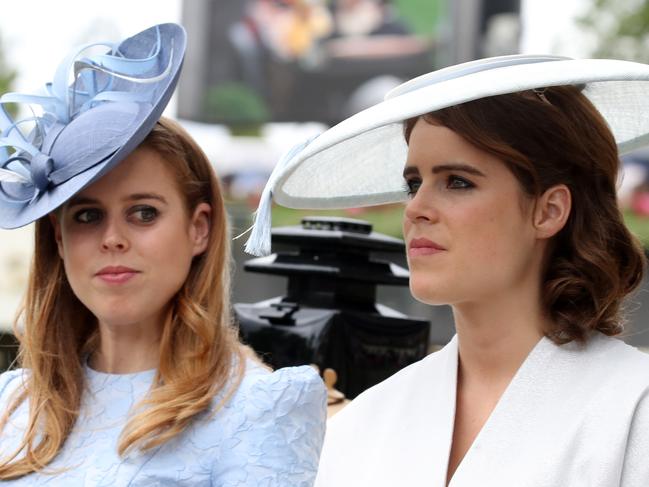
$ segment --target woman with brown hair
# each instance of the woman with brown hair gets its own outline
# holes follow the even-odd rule
[[[329,422],[316,486],[538,486],[641,487],[649,484],[649,356],[612,337],[623,333],[622,301],[641,283],[645,264],[642,248],[625,227],[615,196],[619,165],[618,152],[643,144],[649,133],[649,66],[617,61],[518,56],[483,60],[438,71],[406,83],[387,96],[386,101],[348,119],[304,147],[273,176],[271,190],[281,204],[303,207],[355,206],[399,200],[398,189],[401,183],[406,199],[403,222],[412,294],[430,305],[448,304],[452,307],[457,335],[443,348],[363,393]],[[250,246],[262,248],[255,235]]]
[[[15,328],[20,344],[20,368],[0,375],[0,478],[8,485],[267,485],[271,486],[312,485],[324,432],[326,391],[312,367],[287,368],[271,373],[240,343],[230,317],[229,288],[230,255],[228,221],[219,183],[205,154],[178,124],[159,116],[176,82],[184,50],[185,34],[180,26],[164,23],[112,47],[108,53],[90,57],[72,56],[55,80],[66,85],[49,87],[50,99],[5,95],[0,101],[39,102],[47,110],[27,137],[17,133],[15,123],[4,129],[2,144],[10,147],[0,171],[0,225],[11,228],[35,221],[35,250],[25,302]],[[75,82],[67,89],[68,67],[74,65]]]

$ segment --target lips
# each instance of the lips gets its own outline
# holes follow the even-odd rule
[[[415,238],[410,241],[408,248],[408,256],[410,257],[432,255],[442,252],[447,250],[440,245],[428,239],[424,238]]]
[[[124,266],[107,266],[98,271],[95,275],[97,277],[103,281],[110,284],[122,284],[134,278],[140,271]]]

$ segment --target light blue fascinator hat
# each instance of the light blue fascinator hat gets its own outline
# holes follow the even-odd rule
[[[82,189],[109,171],[132,152],[146,137],[160,117],[177,83],[186,47],[186,33],[181,26],[174,24],[160,24],[118,43],[97,43],[80,46],[63,59],[50,82],[37,94],[6,93],[0,100],[0,228],[15,228],[26,225],[57,208]],[[5,108],[6,103],[27,104],[40,112],[14,121]]]
[[[302,142],[286,153],[274,169],[263,192],[250,237],[246,244],[246,251],[254,255],[267,255],[270,251],[270,226],[272,201],[291,208],[308,209],[327,209],[357,207],[398,202],[406,199],[402,174],[407,155],[407,147],[403,133],[404,120],[444,108],[482,98],[535,89],[541,98],[543,88],[564,85],[577,85],[605,118],[616,140],[620,153],[649,144],[649,65],[626,61],[599,59],[574,59],[552,56],[513,55],[484,59],[449,67],[417,77],[388,92],[383,101],[342,121],[313,140]]]

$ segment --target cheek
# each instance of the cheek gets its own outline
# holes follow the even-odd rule
[[[93,281],[93,275],[96,270],[96,266],[98,254],[97,247],[98,243],[88,234],[64,233],[62,237],[63,263],[67,280],[74,294],[95,316],[99,316],[97,312],[101,309],[97,306],[101,299],[96,292]]]
[[[466,258],[457,264],[466,278],[466,286],[471,286],[474,293],[478,296],[488,296],[502,292],[508,292],[522,285],[527,279],[530,273],[536,271],[532,264],[535,250],[535,241],[531,223],[515,204],[511,207],[501,207],[500,213],[485,213],[483,223],[475,226],[481,231],[466,241]]]
[[[412,222],[406,217],[405,210],[403,214],[402,212],[402,232],[404,237],[408,235],[412,226]]]
[[[192,260],[192,246],[185,230],[181,230],[179,225],[168,226],[155,234],[147,235],[146,239],[142,240],[139,250],[140,255],[147,260],[150,267],[150,271],[160,279],[160,285],[167,284],[175,292],[182,286],[188,274]]]
[[[64,232],[62,236],[62,240],[61,244],[65,270],[68,278],[71,283],[89,272],[92,265],[96,258],[97,240],[89,233],[85,233]]]
[[[529,268],[529,259],[533,243],[530,231],[531,226],[517,205],[500,204],[500,201],[482,202],[476,205],[456,205],[445,210],[443,218],[436,229],[434,224],[429,231],[434,233],[448,245],[450,251],[424,258],[416,258],[409,261],[411,294],[420,301],[430,304],[451,304],[515,285]],[[404,232],[413,224],[404,220]]]
[[[482,276],[486,279],[506,278],[508,274],[519,273],[521,262],[526,261],[534,242],[531,223],[516,203],[508,205],[504,204],[496,204],[479,208],[475,208],[470,219],[466,223],[463,233],[464,238],[458,243],[462,248],[463,258],[456,265],[464,270],[473,269],[481,276],[473,276],[478,279]]]

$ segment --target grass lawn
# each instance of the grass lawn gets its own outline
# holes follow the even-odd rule
[[[295,210],[275,205],[273,209],[272,216],[273,227],[299,225],[302,218],[308,216],[337,216],[368,221],[373,225],[373,230],[385,234],[397,237],[402,238],[401,220],[404,206],[401,204],[396,204],[377,207],[372,207],[349,210],[329,210],[325,211],[307,210]]]

